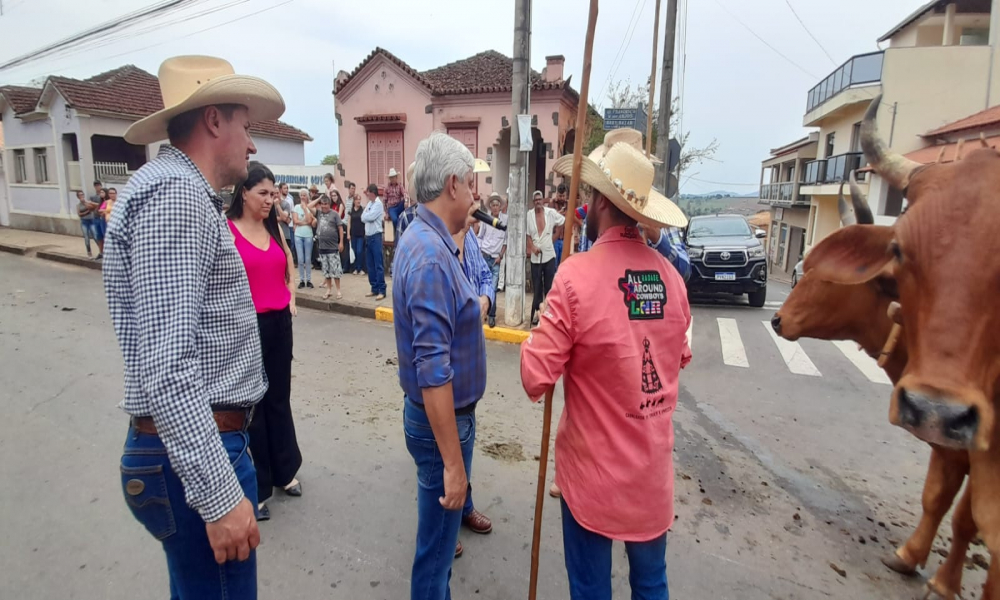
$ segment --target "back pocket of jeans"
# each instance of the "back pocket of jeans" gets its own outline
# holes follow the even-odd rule
[[[123,491],[127,505],[134,516],[156,539],[163,540],[176,532],[176,524],[167,492],[165,477],[162,465],[141,467],[120,466]]]

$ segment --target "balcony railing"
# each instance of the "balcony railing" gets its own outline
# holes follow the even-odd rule
[[[128,168],[128,164],[124,162],[94,162],[94,170],[95,180],[104,182],[121,183],[127,182],[131,174]]]
[[[837,183],[847,180],[851,171],[862,168],[868,164],[862,152],[851,152],[805,163],[803,185],[818,185],[832,183]]]
[[[795,198],[795,193],[797,188],[800,184],[797,182],[781,182],[762,185],[760,191],[760,199],[778,202],[791,203]]]
[[[854,56],[808,92],[807,101],[807,114],[840,92],[854,85],[873,83],[881,81],[884,51]]]

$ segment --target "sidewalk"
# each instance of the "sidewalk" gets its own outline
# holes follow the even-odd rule
[[[385,278],[388,289],[386,299],[378,302],[364,296],[371,291],[366,275],[345,274],[341,281],[342,300],[335,300],[336,289],[327,301],[322,298],[325,291],[321,286],[324,280],[321,271],[312,270],[312,282],[315,289],[299,289],[295,298],[299,307],[329,311],[392,322],[392,277]],[[83,237],[69,236],[0,227],[0,251],[26,256],[35,256],[42,259],[99,270],[102,262],[87,258]],[[500,326],[504,318],[504,295],[501,291],[498,295],[497,328],[483,327],[487,339],[512,343],[519,343],[528,337],[527,325],[522,329],[513,329]],[[525,306],[530,307],[532,296],[526,293]],[[92,250],[96,257],[97,247],[92,241]],[[294,277],[298,280],[297,269]]]

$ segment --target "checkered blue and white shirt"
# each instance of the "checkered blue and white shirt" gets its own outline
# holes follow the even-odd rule
[[[244,496],[211,413],[213,409],[254,406],[266,391],[257,321],[245,270],[221,211],[222,201],[193,162],[179,149],[164,144],[155,159],[138,170],[120,195],[107,228],[103,277],[112,320],[124,358],[124,399],[120,406],[132,416],[152,416],[173,468],[184,485],[186,502],[207,522],[216,521],[235,507]]]

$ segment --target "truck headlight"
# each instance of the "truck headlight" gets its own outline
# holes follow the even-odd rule
[[[748,248],[748,258],[763,258],[765,255],[764,249],[761,245],[756,247]]]
[[[694,247],[690,247],[687,251],[690,259],[697,259],[703,256],[704,252],[702,248]]]

